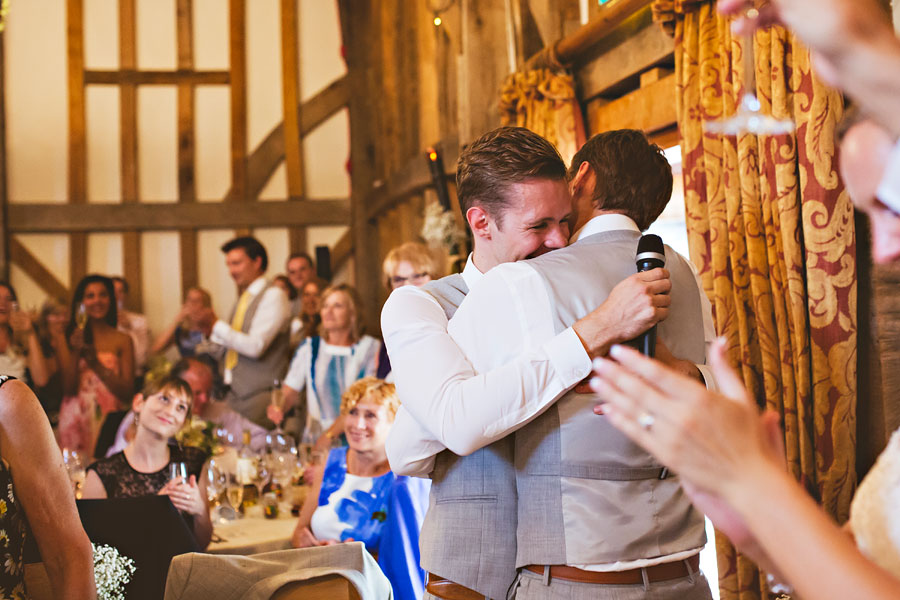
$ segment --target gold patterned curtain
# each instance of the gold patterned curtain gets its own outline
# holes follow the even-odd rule
[[[560,68],[537,68],[510,74],[501,88],[500,108],[501,124],[525,127],[544,137],[556,146],[568,166],[576,151],[585,143],[585,131],[581,108],[576,95],[573,77]]]
[[[727,138],[703,133],[702,122],[733,114],[742,91],[742,39],[731,36],[730,21],[716,14],[714,2],[694,0],[656,0],[653,12],[658,21],[675,34],[678,116],[682,150],[686,209],[691,258],[700,270],[704,289],[712,301],[717,331],[727,337],[732,364],[740,364],[746,384],[761,404],[782,412],[789,469],[830,514],[841,522],[846,520],[855,483],[857,283],[852,205],[838,178],[834,130],[844,111],[841,95],[823,84],[812,71],[809,52],[781,27],[755,33],[757,93],[765,111],[796,122],[794,135]],[[722,600],[765,598],[765,586],[753,564],[738,555],[724,536],[717,535]]]

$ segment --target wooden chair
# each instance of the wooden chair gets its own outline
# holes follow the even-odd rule
[[[362,600],[357,590],[346,578],[336,575],[329,575],[304,581],[290,583],[282,587],[271,596],[271,600]]]

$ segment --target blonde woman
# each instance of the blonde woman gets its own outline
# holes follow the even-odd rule
[[[375,374],[377,357],[381,343],[373,337],[363,334],[360,299],[355,289],[346,283],[327,288],[323,293],[321,302],[319,335],[308,338],[297,349],[283,383],[285,406],[283,411],[269,405],[267,414],[273,422],[280,423],[286,411],[297,402],[301,390],[306,389],[307,409],[307,431],[319,439],[320,444],[327,447],[330,440],[341,435],[343,428],[339,420],[342,393],[355,381]]]
[[[344,394],[341,404],[342,426],[350,447],[332,448],[323,471],[317,471],[311,493],[307,495],[292,540],[292,545],[298,548],[333,544],[349,541],[363,542],[379,563],[392,585],[395,597],[401,600],[410,600],[422,598],[425,574],[419,566],[419,533],[426,509],[430,484],[427,480],[396,476],[391,472],[385,452],[385,442],[400,403],[394,385],[373,377],[366,377],[351,385]]]
[[[383,261],[383,271],[385,278],[386,286],[389,291],[409,285],[419,287],[444,275],[433,252],[425,245],[415,242],[407,242],[390,250]],[[391,370],[390,361],[385,347],[383,345],[378,357],[378,363],[376,375],[380,378],[387,378]]]

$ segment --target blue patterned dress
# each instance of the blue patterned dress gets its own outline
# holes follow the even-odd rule
[[[363,542],[369,552],[376,556],[380,566],[392,585],[397,600],[415,600],[423,597],[425,573],[419,565],[419,534],[427,507],[430,480],[397,476],[390,471],[378,477],[361,477],[347,473],[347,447],[331,450],[323,474],[323,480],[316,510],[310,524],[311,532],[319,539],[353,540]]]

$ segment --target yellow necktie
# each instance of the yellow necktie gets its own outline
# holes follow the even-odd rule
[[[241,294],[232,319],[231,324],[232,329],[236,331],[241,331],[243,324],[244,318],[250,299],[250,295],[247,290]],[[231,370],[238,364],[238,354],[234,349],[229,349],[226,354],[224,366],[226,370]]]

